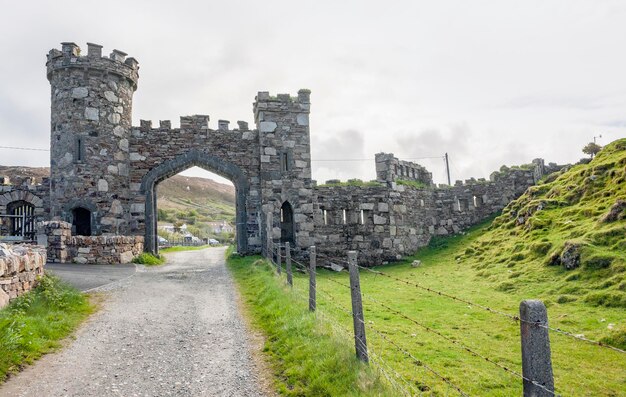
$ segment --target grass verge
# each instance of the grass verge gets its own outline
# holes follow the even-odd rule
[[[254,327],[258,328],[266,337],[264,353],[269,359],[275,378],[276,389],[281,395],[290,396],[393,396],[373,371],[355,358],[354,349],[349,339],[338,336],[328,327],[307,310],[307,301],[289,291],[275,275],[273,268],[264,260],[259,257],[241,257],[237,255],[231,255],[232,249],[228,250],[228,265],[235,278]]]
[[[9,374],[19,371],[24,365],[29,364],[41,356],[59,347],[61,340],[69,335],[84,320],[94,311],[94,306],[90,303],[85,295],[63,283],[56,277],[46,275],[41,278],[37,287],[31,291],[12,301],[10,305],[0,310],[0,383],[4,382]]]
[[[204,245],[200,246],[174,246],[166,248],[165,248],[158,250],[162,253],[175,252],[188,251],[192,251],[205,249],[210,247],[210,245]]]
[[[369,327],[374,328],[471,395],[502,396],[522,395],[522,380],[467,352],[462,345],[508,368],[521,373],[520,331],[518,323],[470,305],[465,304],[362,270],[361,281],[365,319]],[[517,315],[520,302],[525,299],[542,299],[548,307],[549,322],[552,327],[562,329],[623,348],[625,320],[623,308],[591,305],[583,301],[558,301],[554,288],[557,276],[549,274],[556,269],[547,266],[541,274],[538,269],[534,283],[523,284],[523,288],[497,289],[503,279],[516,282],[515,269],[505,268],[488,278],[479,265],[489,260],[470,260],[464,253],[488,233],[488,225],[481,225],[463,235],[433,240],[433,244],[404,261],[377,268],[389,275],[456,296],[513,315]],[[550,332],[552,359],[556,391],[563,395],[608,396],[626,395],[626,360],[623,354]],[[375,333],[368,331],[368,344],[371,351],[379,352],[388,365],[429,395],[454,395],[450,388],[422,366],[417,366]],[[347,272],[338,273],[317,269],[318,311],[324,312],[349,328],[352,319],[336,307],[350,308],[350,291],[336,283],[349,284]],[[376,303],[382,302],[409,317],[457,342],[453,344],[440,336],[401,317]],[[295,274],[294,289],[307,294],[308,276]],[[423,263],[415,269],[410,265],[416,258]]]
[[[141,264],[147,266],[155,266],[162,265],[165,261],[165,259],[160,255],[156,256],[150,253],[143,253],[132,259],[132,262],[137,264]]]

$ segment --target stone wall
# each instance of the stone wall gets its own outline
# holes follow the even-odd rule
[[[68,244],[70,243],[71,235],[71,223],[60,221],[46,221],[38,224],[38,244],[42,245],[46,247],[48,263],[66,263],[71,262],[71,258],[69,257]]]
[[[130,263],[134,257],[142,253],[144,240],[143,236],[72,236],[67,247],[69,256],[72,262],[79,264],[117,264]]]
[[[315,188],[317,208],[315,219],[315,244],[322,255],[343,258],[347,250],[359,251],[359,262],[364,265],[372,265],[399,259],[428,244],[433,235],[444,236],[458,233],[486,219],[501,210],[512,200],[518,197],[529,187],[536,183],[537,169],[510,169],[497,174],[493,181],[479,180],[458,181],[454,186],[429,187],[421,189],[405,185],[379,186],[328,186]]]
[[[380,182],[387,183],[390,187],[393,182],[400,180],[420,182],[426,186],[432,185],[432,173],[428,172],[426,168],[419,164],[412,162],[400,160],[391,153],[377,153],[375,156],[375,164],[377,179]]]
[[[112,264],[129,263],[136,256],[143,252],[144,236],[71,236],[71,223],[59,221],[39,223],[40,244],[46,245],[48,261],[52,263],[104,264]]]
[[[11,300],[27,292],[36,286],[37,277],[43,275],[46,261],[46,253],[43,247],[23,245],[12,245],[0,244],[0,307],[5,306]]]

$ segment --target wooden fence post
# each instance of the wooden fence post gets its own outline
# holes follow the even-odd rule
[[[286,259],[286,265],[287,281],[290,286],[293,287],[292,266],[291,256],[290,249],[290,243],[286,241],[285,245]]]
[[[310,247],[309,256],[310,261],[309,266],[309,311],[314,312],[316,311],[316,249],[315,245]]]
[[[277,266],[278,274],[280,275],[282,272],[282,260],[281,253],[282,249],[280,241],[277,245]]]
[[[356,354],[358,359],[366,363],[369,361],[365,330],[365,327],[362,304],[362,298],[360,288],[360,282],[359,271],[357,265],[357,251],[348,251],[348,258],[350,278],[351,297],[354,329]]]
[[[551,357],[551,353],[549,337],[549,331],[546,327],[548,323],[546,306],[540,300],[526,300],[521,302],[520,307],[521,348],[522,354],[522,374],[527,380],[523,380],[523,397],[545,397],[554,395],[554,384]]]

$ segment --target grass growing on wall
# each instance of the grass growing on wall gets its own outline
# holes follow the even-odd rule
[[[33,290],[12,301],[10,305],[0,310],[0,383],[6,380],[7,376],[11,373],[19,371],[22,366],[31,363],[42,355],[60,347],[60,340],[69,335],[87,316],[93,312],[94,307],[82,293],[64,284],[56,277],[46,275],[41,278],[38,286]]]
[[[327,183],[318,185],[318,187],[344,187],[348,186],[363,187],[380,187],[385,185],[375,180],[368,181],[364,181],[359,179],[350,179],[346,181],[338,181],[340,180],[332,181],[327,181]]]
[[[397,395],[388,390],[371,370],[355,358],[354,346],[350,340],[334,334],[330,328],[307,311],[308,302],[292,293],[284,284],[284,280],[276,278],[274,271],[266,261],[257,257],[241,257],[234,255],[228,257],[228,265],[236,280],[253,326],[261,330],[266,337],[264,352],[269,359],[275,376],[275,385],[278,392],[286,396],[393,396]]]
[[[417,189],[424,189],[429,187],[428,185],[422,182],[413,180],[405,180],[399,179],[395,181],[398,185],[402,185],[411,187]]]

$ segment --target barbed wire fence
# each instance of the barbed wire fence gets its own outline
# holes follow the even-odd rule
[[[523,382],[524,396],[559,396],[554,385],[548,333],[554,333],[574,341],[612,351],[620,355],[626,354],[624,350],[570,331],[548,325],[546,308],[541,301],[523,301],[520,307],[520,315],[511,314],[413,281],[400,278],[386,272],[358,265],[355,251],[352,258],[345,259],[318,253],[313,246],[309,252],[310,263],[306,265],[292,257],[289,243],[284,244],[271,242],[268,238],[268,247],[266,256],[276,268],[277,275],[284,277],[287,284],[291,286],[294,295],[309,303],[309,310],[314,311],[318,317],[345,337],[354,338],[357,356],[366,362],[370,361],[381,376],[401,395],[421,395],[427,390],[434,390],[431,386],[419,379],[420,388],[414,381],[399,373],[390,362],[386,361],[380,351],[374,352],[371,346],[367,344],[365,334],[359,338],[357,324],[379,338],[379,346],[387,348],[403,356],[417,368],[425,371],[436,381],[442,384],[457,395],[468,396],[469,394],[458,385],[451,378],[417,356],[413,347],[404,345],[370,323],[363,320],[354,308],[354,284],[348,285],[331,277],[323,276],[323,280],[337,286],[337,291],[350,290],[353,310],[340,306],[338,298],[317,286],[317,258],[323,259],[327,263],[339,264],[357,275],[361,271],[388,278],[394,282],[403,284],[433,295],[472,307],[476,307],[489,314],[500,317],[520,326],[522,345],[522,371],[516,370],[498,360],[478,351],[466,343],[449,336],[385,302],[359,291],[359,300],[363,299],[366,303],[375,305],[385,310],[389,314],[400,318],[421,329],[436,336],[442,341],[475,358],[487,362],[491,366]],[[320,310],[317,304],[317,295],[322,296],[324,307],[353,320],[355,332],[351,333],[328,313]],[[309,297],[302,294],[299,288],[294,288],[292,265],[296,265],[296,270],[309,275]],[[530,360],[541,356],[543,365],[532,367]],[[361,357],[359,351],[365,351],[365,361]],[[281,266],[284,260],[285,266],[284,273]]]

